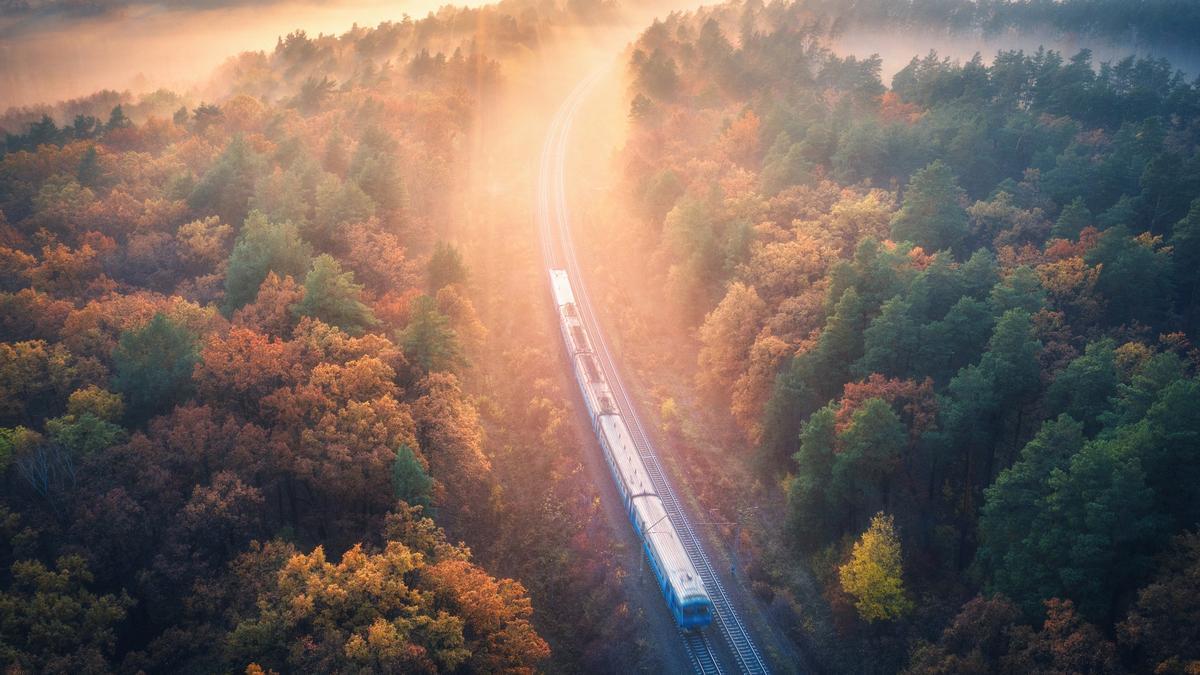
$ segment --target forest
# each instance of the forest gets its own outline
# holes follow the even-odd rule
[[[1155,58],[1095,63],[1090,52],[1006,51],[957,63],[925,48],[885,86],[877,57],[838,56],[823,47],[822,35],[834,21],[809,5],[747,1],[672,16],[647,28],[628,54],[630,138],[619,159],[634,232],[625,247],[654,251],[638,271],[655,277],[629,294],[652,293],[695,338],[694,387],[716,425],[737,426],[738,458],[782,513],[757,532],[756,592],[779,607],[795,634],[833,670],[849,672],[1192,672],[1200,663],[1197,605],[1200,422],[1196,299],[1200,225],[1200,83]],[[814,589],[797,580],[798,570],[811,572]]]
[[[138,97],[108,92],[40,111],[9,111],[0,176],[0,509],[0,658],[7,672],[520,672],[542,667],[611,669],[638,651],[599,640],[622,636],[618,573],[604,546],[587,540],[604,536],[578,470],[558,393],[542,380],[554,365],[534,354],[482,354],[487,329],[471,298],[479,293],[466,257],[477,243],[458,243],[469,139],[500,73],[473,33],[477,26],[497,54],[557,22],[578,21],[570,11],[518,21],[511,7],[456,11],[330,36],[287,35],[272,52],[237,55],[213,78],[227,93],[207,102],[160,90]],[[578,600],[533,618],[529,589]],[[487,572],[465,539],[495,567],[523,573],[527,584]],[[493,533],[521,526],[522,539],[507,542]],[[507,380],[511,389],[482,386],[490,378]],[[540,483],[537,494],[520,490],[527,480]],[[497,426],[524,416],[519,430]]]
[[[0,662],[6,673],[660,672],[668,670],[660,596],[601,459],[549,305],[534,227],[532,172],[561,80],[575,82],[615,55],[607,103],[619,113],[572,137],[590,153],[573,192],[584,269],[667,468],[775,672],[1197,674],[1200,658],[1200,76],[1144,50],[1149,44],[1194,51],[1200,5],[1186,0],[738,0],[635,8],[607,0],[505,0],[311,35],[300,25],[269,50],[240,52],[188,90],[101,91],[0,112]],[[954,37],[1036,35],[1048,45],[953,59],[915,38],[909,64],[886,76],[880,55],[837,48],[839,38],[881,28]],[[77,15],[125,15],[136,2],[0,2],[3,25]],[[1063,37],[1129,52],[1113,61],[1055,47]]]

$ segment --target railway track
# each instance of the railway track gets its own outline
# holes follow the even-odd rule
[[[740,673],[769,673],[766,664],[719,578],[694,527],[678,501],[619,372],[591,305],[576,256],[571,234],[565,184],[567,144],[574,118],[587,95],[608,69],[604,67],[583,79],[562,104],[552,122],[542,150],[537,196],[537,216],[543,261],[546,268],[565,268],[571,280],[580,314],[594,343],[594,349],[653,484],[658,493],[687,553],[702,579],[714,606],[714,623],[725,641]],[[680,632],[682,641],[696,672],[706,674],[724,673],[709,631]]]

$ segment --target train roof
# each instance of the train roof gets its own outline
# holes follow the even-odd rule
[[[667,571],[670,581],[675,587],[677,597],[685,601],[707,596],[702,582],[679,538],[678,534],[670,520],[664,517],[666,512],[660,498],[638,500],[636,506],[645,522],[655,523],[644,536],[656,552],[656,557]]]
[[[618,470],[625,483],[627,492],[632,497],[639,529],[639,535],[645,538],[681,601],[700,597],[707,598],[703,583],[691,562],[646,471],[645,466],[632,440],[622,417],[615,415],[603,415],[601,419],[601,431],[605,436]]]
[[[567,272],[561,269],[552,269],[549,271],[556,304],[560,307],[564,305],[575,303],[573,292]]]
[[[605,437],[618,470],[629,494],[634,496],[643,494],[656,495],[656,491],[648,476],[644,465],[622,417],[618,415],[601,415],[601,430]]]
[[[599,365],[593,353],[577,353],[575,357],[577,371],[583,374],[586,379],[585,394],[588,400],[589,409],[597,415],[615,414],[619,412],[615,400]]]

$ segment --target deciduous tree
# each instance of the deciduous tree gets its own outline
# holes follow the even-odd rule
[[[914,606],[905,587],[902,576],[902,557],[899,539],[895,531],[893,517],[878,513],[872,520],[869,528],[854,545],[849,561],[839,568],[839,580],[844,591],[855,598],[855,606],[862,618],[869,622],[898,619],[909,613]]]

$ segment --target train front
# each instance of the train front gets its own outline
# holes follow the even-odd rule
[[[702,593],[684,597],[679,604],[676,618],[679,625],[684,629],[693,630],[701,629],[709,625],[713,618],[713,610],[711,601],[706,593]]]

